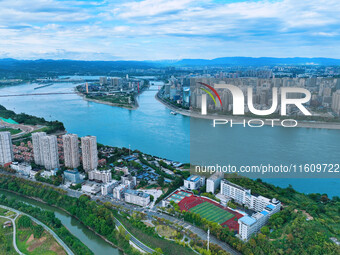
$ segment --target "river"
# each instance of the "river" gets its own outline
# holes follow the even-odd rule
[[[171,115],[169,110],[154,98],[157,88],[163,83],[155,82],[151,89],[138,96],[139,108],[135,111],[86,101],[76,94],[14,97],[0,98],[0,103],[9,109],[42,117],[49,120],[59,120],[63,122],[68,132],[80,135],[96,135],[99,142],[107,145],[137,149],[146,153],[182,162],[188,162],[205,165],[218,163],[225,164],[245,164],[249,165],[264,163],[282,164],[323,163],[340,163],[340,130],[329,130],[298,128],[288,129],[280,127],[265,127],[256,129],[239,127],[233,128],[220,127],[213,130],[210,120],[196,119],[180,115]],[[302,179],[274,178],[264,180],[282,187],[287,187],[290,183],[298,191],[308,193],[316,192],[321,193],[326,193],[330,196],[339,196],[340,179]],[[35,90],[36,84],[24,84],[0,89],[1,94],[68,92],[72,92],[75,84],[69,83],[55,83],[54,85]]]
[[[2,190],[0,190],[0,195],[5,195],[8,199],[12,198],[18,201],[24,202],[31,205],[41,208],[41,209],[54,212],[56,217],[61,220],[62,224],[75,236],[92,251],[97,255],[104,255],[108,254],[113,255],[122,255],[123,253],[118,250],[107,243],[84,225],[80,222],[69,215],[63,211],[59,209],[40,202],[35,200],[23,197],[13,193]]]

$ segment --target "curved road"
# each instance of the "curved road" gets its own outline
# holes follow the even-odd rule
[[[56,234],[56,233],[43,223],[33,217],[29,215],[14,209],[6,206],[0,205],[0,207],[4,208],[4,209],[13,211],[13,212],[17,213],[17,214],[14,220],[10,218],[4,216],[0,216],[0,217],[7,218],[11,220],[13,224],[13,226],[14,232],[13,230],[14,235],[13,240],[13,244],[16,250],[20,255],[25,255],[21,252],[20,252],[16,245],[16,240],[15,242],[16,235],[15,220],[20,214],[25,215],[31,218],[31,220],[40,225],[53,236],[56,240],[64,249],[67,253],[69,255],[74,255],[74,254],[71,250]]]
[[[21,255],[26,255],[20,251],[17,246],[16,241],[16,226],[15,222],[16,218],[20,215],[18,214],[17,214],[14,219],[13,219],[9,217],[4,216],[0,216],[2,218],[4,218],[10,220],[12,222],[13,230],[13,245],[17,253]]]
[[[126,234],[128,234],[130,236],[130,240],[137,246],[141,249],[144,250],[144,251],[152,254],[152,253],[156,251],[147,246],[132,235],[124,226],[120,221],[115,218],[115,223],[117,227],[122,226],[124,229]]]

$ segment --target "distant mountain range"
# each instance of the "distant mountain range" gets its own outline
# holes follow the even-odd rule
[[[327,66],[336,65],[340,65],[340,59],[324,58],[279,58],[263,57],[259,58],[245,57],[225,57],[210,60],[204,59],[191,59],[173,60],[147,61],[89,61],[67,60],[50,60],[46,59],[38,60],[18,60],[9,58],[5,59],[0,59],[0,75],[11,75],[20,73],[24,73],[35,76],[43,73],[48,75],[59,74],[89,73],[102,75],[121,70],[136,69],[142,69],[166,67],[183,67],[226,66],[252,66],[256,67],[261,66],[290,65],[322,65]]]
[[[164,65],[175,66],[262,66],[285,65],[340,65],[340,59],[324,58],[302,58],[298,57],[294,58],[282,58],[262,57],[258,58],[246,57],[224,57],[222,58],[216,58],[211,60],[203,59],[185,59],[174,61],[175,60],[155,61],[156,62]]]

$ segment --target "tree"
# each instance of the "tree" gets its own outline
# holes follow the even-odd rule
[[[270,232],[269,228],[266,226],[265,226],[261,228],[261,232],[265,235],[268,235]]]
[[[34,239],[35,238],[40,238],[43,232],[44,232],[44,228],[40,225],[35,225],[33,228]]]
[[[31,228],[32,224],[32,222],[30,218],[28,216],[24,215],[20,217],[18,221],[18,228]]]
[[[153,251],[152,255],[159,255],[163,254],[163,252],[161,248],[156,248],[154,252]]]
[[[162,187],[164,186],[164,177],[163,176],[159,176],[157,180],[158,185]]]

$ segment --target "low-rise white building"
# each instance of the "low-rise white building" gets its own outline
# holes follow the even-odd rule
[[[232,199],[237,203],[248,207],[248,208],[257,212],[260,212],[264,210],[268,205],[272,205],[273,207],[273,211],[277,212],[281,209],[281,205],[280,201],[276,200],[275,198],[271,199],[258,195],[254,194],[255,195],[251,194],[251,190],[240,186],[230,182],[226,180],[222,180],[221,183],[221,194],[227,197]]]
[[[126,185],[129,189],[133,189],[137,184],[137,178],[134,176],[129,175],[125,175],[121,177],[121,181],[123,185]]]
[[[113,198],[120,200],[121,200],[125,197],[124,196],[125,191],[129,188],[126,185],[122,184],[121,184],[117,186],[113,189]]]
[[[30,175],[30,170],[31,172],[32,168],[30,164],[24,162],[24,163],[13,162],[10,166],[12,169],[17,171],[18,173],[28,176]]]
[[[41,176],[45,178],[50,178],[51,176],[55,176],[58,170],[56,169],[55,169],[48,171],[46,170],[41,173]]]
[[[107,183],[111,181],[112,179],[112,175],[110,170],[105,171],[93,170],[88,172],[88,176],[89,180],[92,180],[100,182]]]
[[[105,196],[109,194],[113,194],[113,189],[117,186],[119,182],[116,180],[112,180],[111,182],[104,184],[101,186],[101,194]]]
[[[140,206],[145,207],[150,203],[150,195],[146,193],[139,191],[128,189],[125,192],[125,202],[135,204]]]
[[[206,184],[206,192],[208,192],[215,193],[216,189],[220,186],[221,181],[223,177],[223,173],[219,172],[217,172],[215,173],[207,179]]]
[[[242,240],[248,240],[252,234],[256,232],[257,228],[256,219],[253,218],[248,216],[244,216],[238,220],[239,228],[239,234]]]
[[[81,189],[84,192],[89,193],[94,195],[101,191],[101,188],[99,184],[93,183],[91,184],[84,184]]]
[[[114,167],[114,170],[117,172],[122,172],[125,174],[123,175],[129,174],[129,172],[128,167],[124,166],[126,167]]]
[[[251,190],[240,186],[230,182],[226,180],[222,180],[221,182],[221,186],[220,190],[221,194],[226,196],[232,199],[236,202],[243,205],[249,203],[246,201],[250,201],[251,194]]]
[[[184,187],[187,189],[192,190],[196,190],[205,185],[205,179],[207,179],[203,176],[193,175],[184,180]]]

